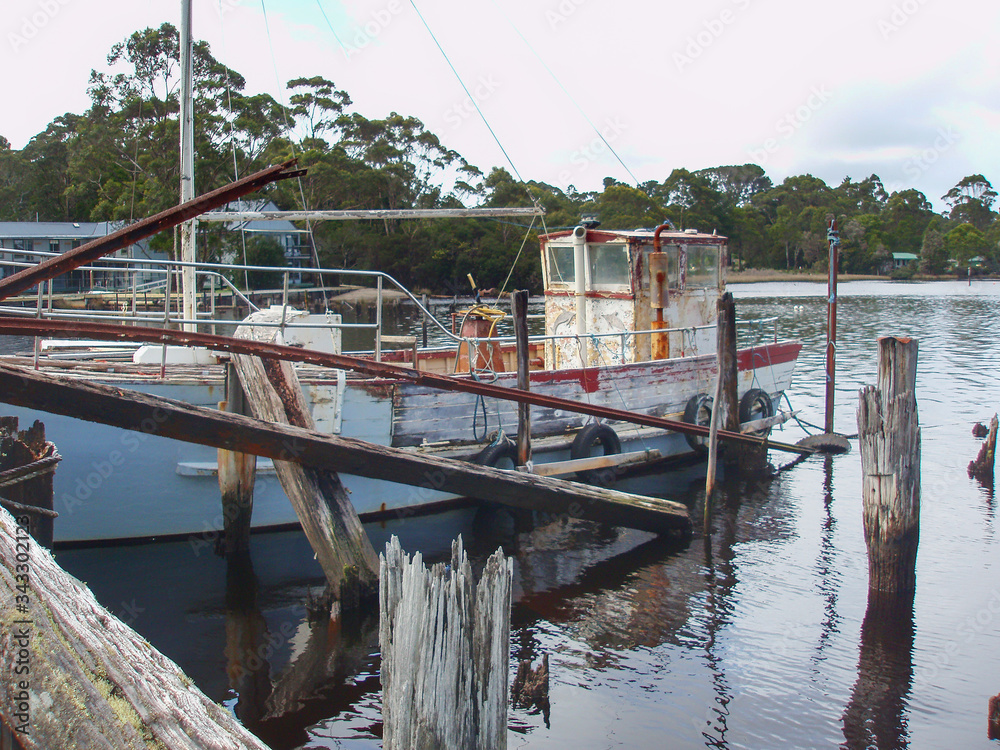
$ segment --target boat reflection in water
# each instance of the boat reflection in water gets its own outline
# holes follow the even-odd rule
[[[254,535],[250,556],[227,562],[215,556],[204,539],[109,549],[66,550],[57,554],[61,564],[90,585],[99,599],[178,663],[214,699],[227,702],[243,723],[274,747],[289,748],[333,738],[355,737],[360,746],[376,747],[381,733],[377,611],[330,626],[326,621],[310,622],[307,601],[323,592],[324,579],[303,536],[294,532]],[[666,537],[563,517],[555,518],[493,506],[366,526],[378,550],[392,533],[400,536],[404,548],[423,551],[427,562],[448,559],[451,539],[461,532],[474,565],[480,565],[499,546],[514,560],[512,663],[563,650],[549,638],[552,627],[584,649],[585,657],[577,663],[560,659],[553,680],[553,696],[575,671],[608,668],[622,651],[654,648],[662,644],[690,645],[690,622],[697,609],[712,609],[711,629],[725,626],[729,594],[737,579],[728,565],[736,537],[778,540],[788,529],[772,505],[765,527],[754,525],[766,492],[748,493],[744,485],[731,492],[724,482],[717,534],[709,543]],[[536,710],[513,709],[510,726],[516,732],[532,732],[544,721]],[[697,468],[674,476],[679,492],[703,484]],[[663,484],[662,475],[634,479],[627,489],[648,489],[649,483]],[[728,699],[720,666],[717,684],[720,702]],[[712,660],[712,643],[704,644],[706,658]],[[697,489],[685,495],[697,501]],[[569,701],[558,712],[571,710]]]

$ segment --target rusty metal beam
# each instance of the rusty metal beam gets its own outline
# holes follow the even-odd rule
[[[0,335],[42,336],[64,339],[80,338],[204,347],[216,351],[253,355],[265,358],[302,362],[320,366],[349,370],[371,376],[406,381],[443,390],[464,392],[582,414],[704,437],[710,433],[708,427],[622,410],[487,384],[472,380],[424,372],[392,364],[274,344],[201,333],[97,323],[0,317]],[[719,430],[719,440],[758,445],[764,443],[776,450],[799,454],[810,454],[816,452],[810,448],[770,441],[751,435]]]
[[[34,287],[39,283],[61,275],[159,232],[184,222],[212,209],[226,204],[273,182],[303,174],[303,170],[292,170],[297,160],[293,159],[250,175],[228,185],[125,227],[73,250],[54,257],[0,280],[0,301]]]

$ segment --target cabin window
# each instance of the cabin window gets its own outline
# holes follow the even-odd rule
[[[719,277],[720,245],[688,245],[686,249],[687,253],[687,264],[686,287],[718,287]]]
[[[623,244],[588,244],[590,284],[591,289],[615,287],[630,287],[630,273],[627,247]]]
[[[574,262],[574,247],[570,245],[548,245],[548,279],[550,285],[563,284],[569,285],[575,283]]]

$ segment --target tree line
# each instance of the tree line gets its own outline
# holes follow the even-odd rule
[[[547,231],[577,225],[582,214],[597,214],[605,228],[632,229],[671,221],[677,226],[729,236],[730,260],[742,268],[823,270],[827,261],[827,217],[838,218],[842,273],[878,273],[890,268],[893,253],[913,253],[919,260],[896,274],[942,274],[981,257],[984,270],[1000,271],[1000,223],[993,207],[998,194],[982,174],[966,176],[942,198],[949,210],[937,214],[924,194],[913,188],[889,192],[876,174],[832,187],[810,174],[793,176],[776,185],[755,163],[697,170],[675,169],[661,182],[653,180],[634,186],[606,178],[600,191],[583,192],[535,181],[520,182],[499,167],[486,174],[447,146],[417,118],[394,113],[372,120],[353,110],[350,95],[322,76],[289,80],[287,104],[267,94],[246,94],[244,77],[215,59],[207,42],[194,47],[196,182],[199,192],[207,192],[255,170],[296,156],[308,175],[269,187],[267,196],[282,209],[381,209],[480,206],[543,206]],[[59,116],[19,151],[0,135],[0,221],[83,221],[136,220],[176,204],[179,182],[179,39],[175,26],[165,24],[133,33],[110,50],[107,72],[92,71],[88,84],[89,110]],[[468,272],[484,287],[523,287],[538,291],[542,283],[536,239],[543,227],[496,220],[459,220],[324,222],[314,225],[310,249],[324,266],[384,270],[411,287],[435,291],[464,292]],[[202,225],[200,256],[211,261],[235,258],[242,240],[218,225]],[[265,240],[250,240],[246,250],[249,263],[283,264],[282,249]],[[153,243],[169,252],[171,236],[159,235]]]

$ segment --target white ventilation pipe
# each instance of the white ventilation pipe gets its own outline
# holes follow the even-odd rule
[[[587,229],[583,226],[576,226],[573,231],[574,251],[574,270],[576,309],[576,331],[579,338],[587,333],[586,316],[586,245]],[[587,346],[581,337],[579,342],[583,367],[588,366]]]

